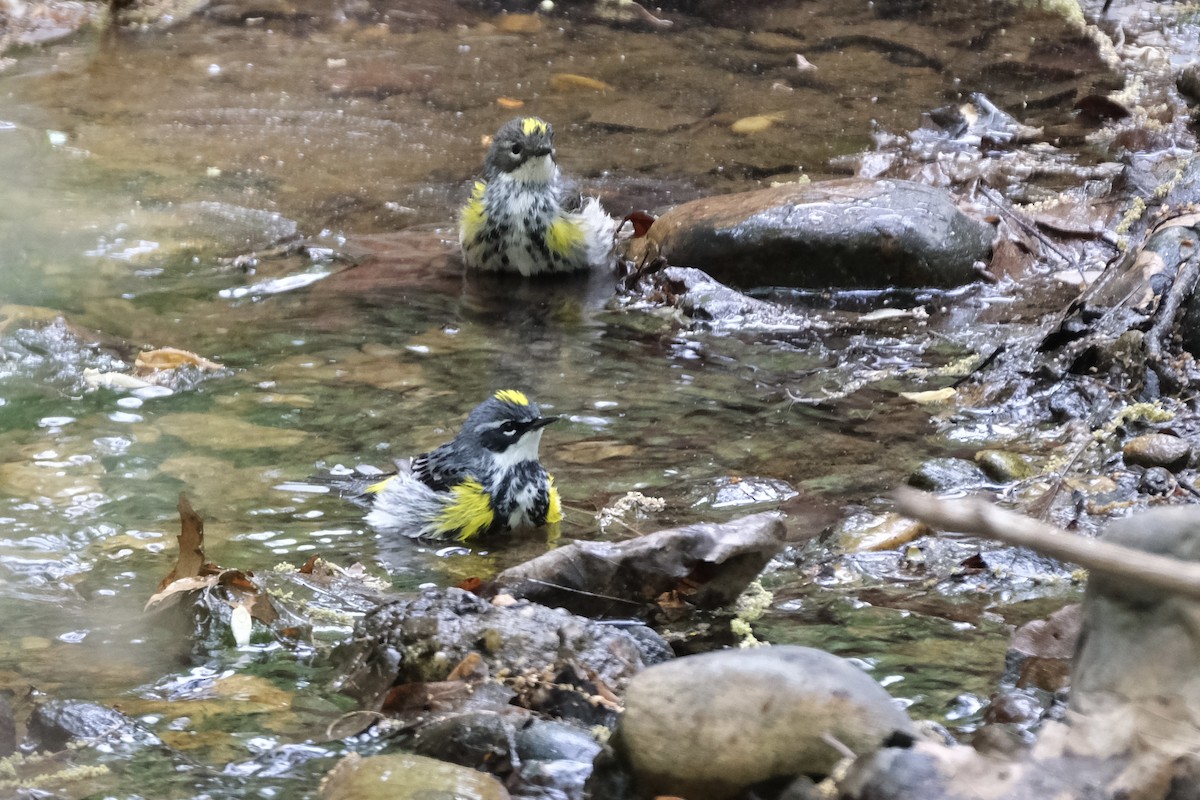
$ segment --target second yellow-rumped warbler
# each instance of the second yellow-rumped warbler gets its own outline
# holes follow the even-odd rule
[[[470,199],[460,212],[459,238],[465,263],[471,269],[512,272],[527,276],[545,273],[562,273],[612,265],[616,220],[607,215],[596,198],[581,198],[564,187],[555,159],[553,127],[537,117],[523,117],[507,122],[494,136],[484,163],[484,179],[476,182]]]
[[[365,520],[377,530],[416,538],[470,540],[479,535],[510,529],[559,523],[562,518],[560,499],[553,480],[537,459],[543,428],[558,418],[544,416],[522,391],[501,390],[475,408],[453,440],[415,458],[397,463],[398,472],[369,484],[361,479],[326,476],[321,479],[370,506]]]

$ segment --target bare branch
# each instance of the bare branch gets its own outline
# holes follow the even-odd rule
[[[1200,599],[1200,563],[1190,562],[1069,533],[1056,527],[998,507],[979,499],[941,500],[929,494],[903,487],[896,490],[897,507],[902,513],[937,528],[993,538],[1011,545],[1029,548],[1043,555],[1078,564],[1099,575],[1136,582],[1144,586]]]

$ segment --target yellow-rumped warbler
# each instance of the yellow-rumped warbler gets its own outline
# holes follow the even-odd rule
[[[460,432],[451,441],[410,460],[397,461],[398,473],[372,481],[332,474],[319,478],[369,506],[366,522],[379,531],[400,534],[416,538],[468,540],[489,532],[559,523],[562,518],[560,499],[552,478],[537,459],[543,428],[559,418],[541,415],[538,407],[522,392],[510,389],[499,391],[472,410]]]
[[[613,264],[616,221],[607,215],[596,198],[581,198],[564,187],[555,159],[553,127],[537,117],[523,117],[508,122],[495,134],[484,163],[484,179],[475,183],[471,197],[460,213],[459,237],[466,266],[473,269],[513,272],[528,276],[544,273],[563,273]]]

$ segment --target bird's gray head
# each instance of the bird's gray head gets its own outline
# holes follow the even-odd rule
[[[502,126],[494,136],[485,161],[485,179],[489,181],[500,176],[507,175],[526,182],[550,182],[555,172],[554,132],[550,124],[536,117],[515,118]]]
[[[494,458],[506,465],[528,460],[537,460],[542,428],[559,418],[541,416],[539,408],[522,392],[510,389],[499,391],[475,408],[468,417],[460,435],[473,437],[482,448],[492,453]]]

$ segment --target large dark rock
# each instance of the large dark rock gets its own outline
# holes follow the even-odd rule
[[[699,267],[717,280],[742,288],[768,285],[813,288],[838,287],[879,288],[891,286],[958,286],[976,280],[975,262],[988,260],[993,234],[992,227],[963,215],[945,191],[907,181],[846,179],[810,184],[792,184],[750,192],[699,199],[671,209],[654,223],[644,241],[651,254],[664,257],[671,265]]]
[[[842,658],[808,647],[780,646],[746,650],[717,652],[682,658],[648,669],[631,682],[625,696],[625,710],[613,745],[619,759],[597,776],[594,797],[609,798],[610,787],[623,785],[607,771],[624,769],[629,773],[635,796],[675,795],[695,800],[723,800],[763,781],[802,775],[827,775],[843,755],[828,739],[832,738],[858,753],[868,753],[897,738],[910,741],[915,732],[912,722],[872,678]]]
[[[454,588],[426,591],[384,604],[362,617],[349,640],[338,647],[334,657],[342,665],[341,689],[369,707],[378,708],[393,685],[446,680],[452,669],[471,654],[477,654],[488,672],[546,678],[554,685],[536,693],[536,702],[524,695],[515,702],[557,715],[572,716],[564,709],[571,704],[562,685],[572,684],[584,692],[593,691],[583,684],[599,682],[617,692],[646,665],[659,661],[671,650],[648,628],[633,635],[629,631],[531,603],[498,607],[470,593]],[[578,711],[598,709],[580,697]]]
[[[621,542],[574,542],[499,573],[495,583],[513,595],[589,616],[629,616],[637,613],[663,593],[676,589],[685,581],[689,584],[688,601],[700,608],[715,609],[733,602],[783,546],[787,530],[778,512],[764,512],[721,523],[702,523],[655,532]]]

